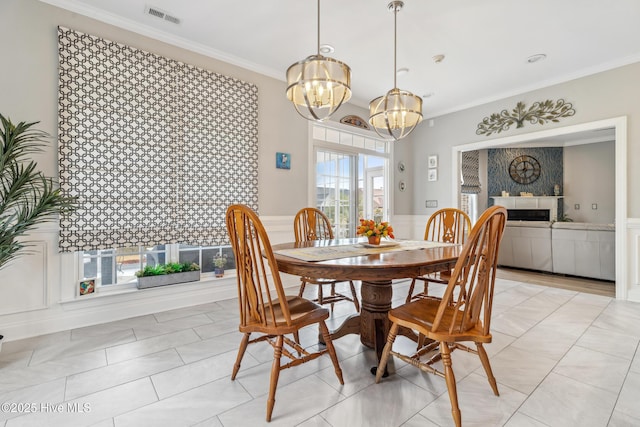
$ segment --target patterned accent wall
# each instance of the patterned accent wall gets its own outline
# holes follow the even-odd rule
[[[255,85],[124,45],[68,29],[59,27],[59,125],[60,183],[64,194],[78,197],[79,208],[75,213],[60,219],[60,250],[65,251],[103,249],[115,247],[175,243],[202,245],[217,245],[228,243],[225,221],[226,207],[233,203],[242,203],[258,210],[258,170],[257,89]]]
[[[563,148],[557,147],[548,148],[522,148],[488,149],[487,172],[488,196],[500,196],[502,191],[507,191],[512,196],[519,196],[521,192],[529,192],[536,196],[554,196],[554,185],[559,184],[562,195],[563,177]],[[540,163],[541,171],[539,178],[534,182],[529,184],[521,184],[516,182],[510,177],[509,168],[512,160],[521,155],[528,155],[534,157]],[[489,198],[489,207],[494,203]]]

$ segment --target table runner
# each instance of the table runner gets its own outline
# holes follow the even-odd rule
[[[296,248],[276,250],[275,253],[310,262],[324,261],[328,260],[358,256],[400,251],[434,248],[453,245],[449,243],[426,241],[414,241],[409,240],[405,241],[397,241],[400,245],[389,247],[379,247],[373,248],[362,246],[362,243],[343,245],[338,245],[314,247]]]

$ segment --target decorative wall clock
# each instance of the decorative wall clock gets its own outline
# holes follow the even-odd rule
[[[529,184],[534,182],[539,178],[541,170],[540,164],[534,157],[527,155],[522,155],[515,158],[511,163],[509,167],[509,174],[514,181],[521,184]]]

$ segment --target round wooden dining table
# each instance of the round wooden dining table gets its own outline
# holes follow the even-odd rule
[[[375,349],[379,359],[381,355],[389,329],[388,313],[391,308],[392,294],[392,280],[397,279],[418,277],[429,273],[453,269],[462,248],[462,245],[450,245],[408,250],[399,250],[384,252],[374,250],[369,254],[319,261],[308,261],[277,253],[278,251],[298,248],[362,244],[366,240],[356,239],[319,240],[307,242],[276,244],[273,248],[279,271],[298,276],[343,280],[361,280],[361,309],[359,314],[352,315],[338,328],[331,333],[332,339],[336,339],[348,334],[359,334],[361,342],[366,346]]]

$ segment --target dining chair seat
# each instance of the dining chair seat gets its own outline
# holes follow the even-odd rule
[[[329,317],[329,311],[325,308],[312,301],[296,296],[286,296],[286,304],[289,310],[289,314],[290,324],[288,324],[286,315],[283,311],[279,300],[277,298],[269,304],[265,304],[263,308],[265,312],[273,310],[273,315],[275,327],[281,332],[285,334],[293,333],[306,326],[325,320]],[[273,326],[269,325],[265,327],[259,319],[248,319],[245,325],[239,327],[240,332],[256,332],[271,333]]]

